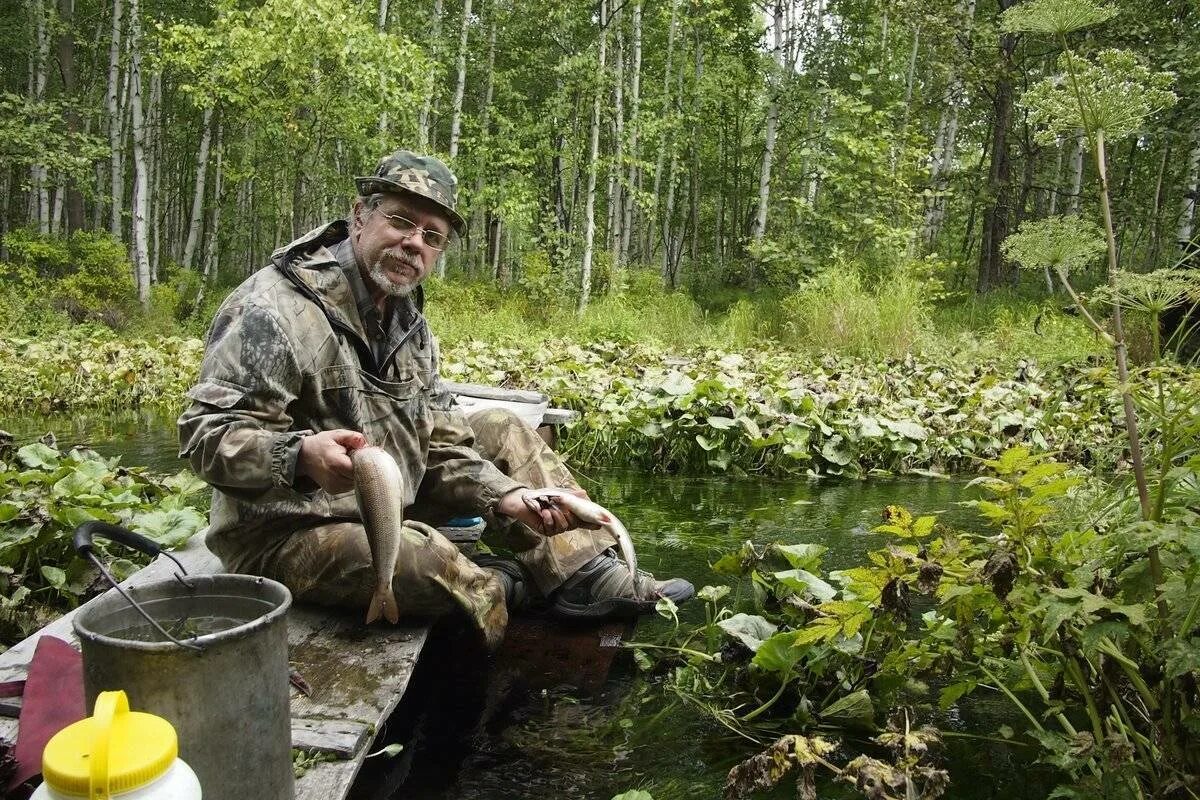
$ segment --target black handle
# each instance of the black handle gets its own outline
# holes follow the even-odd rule
[[[73,537],[73,546],[80,556],[94,555],[93,538],[99,536],[119,543],[153,557],[157,556],[163,552],[162,548],[153,540],[116,525],[94,520],[82,524],[76,528]]]

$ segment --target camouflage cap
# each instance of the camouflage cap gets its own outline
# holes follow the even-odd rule
[[[446,212],[452,226],[459,235],[463,235],[466,225],[465,220],[456,210],[457,179],[446,164],[435,157],[418,154],[408,150],[398,150],[380,160],[373,175],[354,178],[359,195],[364,197],[377,192],[407,192],[426,198],[439,206]]]

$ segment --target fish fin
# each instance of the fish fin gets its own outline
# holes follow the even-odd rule
[[[376,591],[371,600],[366,617],[366,625],[379,619],[381,616],[389,622],[395,624],[399,619],[398,605],[391,587],[386,587]]]

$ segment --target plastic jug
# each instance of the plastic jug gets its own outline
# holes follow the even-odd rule
[[[30,800],[117,800],[202,800],[201,786],[193,770],[178,757],[178,742],[174,728],[164,719],[150,714],[130,711],[124,691],[107,691],[97,697],[93,716],[70,725],[51,738],[43,752],[43,783],[33,794]]]

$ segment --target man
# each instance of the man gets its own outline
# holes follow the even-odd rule
[[[464,220],[456,210],[456,178],[440,160],[401,150],[381,160],[373,176],[359,177],[350,221],[334,221],[275,251],[269,265],[249,278],[226,299],[212,323],[199,379],[188,393],[192,403],[180,418],[181,454],[214,489],[208,544],[231,571],[264,575],[285,583],[301,601],[366,609],[372,593],[373,567],[355,497],[350,451],[370,444],[382,447],[395,458],[405,479],[405,544],[392,583],[402,612],[435,616],[458,606],[469,613],[491,644],[499,640],[509,609],[540,603],[559,616],[590,618],[631,615],[652,610],[656,594],[681,602],[693,596],[693,587],[684,580],[647,581],[648,595],[638,596],[626,566],[615,558],[609,533],[584,529],[570,513],[557,507],[532,512],[524,499],[534,487],[561,486],[581,491],[559,458],[526,425],[504,412],[478,412],[469,422],[438,381],[438,347],[424,317],[421,284]],[[431,526],[472,513],[484,516],[493,535],[516,557],[469,560]]]

